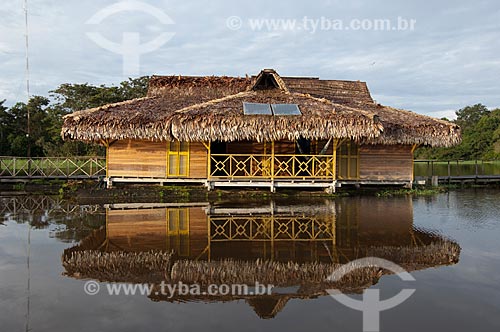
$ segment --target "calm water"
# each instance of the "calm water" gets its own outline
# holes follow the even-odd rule
[[[292,261],[300,265],[343,263],[373,254],[392,260],[407,269],[416,280],[410,285],[394,275],[382,275],[378,281],[364,282],[355,281],[346,286],[358,293],[367,287],[379,289],[383,298],[389,298],[404,288],[416,288],[414,295],[404,303],[381,314],[381,331],[498,331],[500,327],[500,191],[471,189],[422,198],[378,198],[372,197],[292,202],[232,202],[216,203],[198,202],[181,206],[135,205],[127,204],[107,206],[99,205],[76,206],[48,197],[0,197],[0,321],[1,331],[111,331],[166,330],[245,331],[267,330],[280,331],[362,331],[362,314],[337,302],[325,293],[325,288],[309,280],[307,285],[298,282],[295,275],[274,282],[287,284],[268,297],[207,297],[199,296],[166,298],[143,295],[110,295],[102,289],[112,282],[157,283],[158,275],[138,267],[137,257],[174,251],[171,263],[189,261],[202,279],[201,266],[224,260],[230,271],[221,278],[229,282],[242,275],[246,281],[253,277],[240,270],[242,263],[252,269],[257,259],[279,263]],[[90,280],[100,280],[101,293],[91,296],[84,293],[84,284]],[[113,266],[97,265],[98,255],[123,257]],[[85,257],[87,264],[71,262],[69,257]],[[360,294],[350,294],[352,298],[362,299]]]

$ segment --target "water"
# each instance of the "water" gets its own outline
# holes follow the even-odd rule
[[[297,276],[287,276],[273,295],[238,297],[177,296],[171,299],[150,295],[110,295],[104,290],[115,281],[157,284],[164,275],[154,273],[154,267],[144,273],[144,256],[175,251],[172,262],[190,261],[201,278],[200,268],[224,259],[236,276],[217,276],[227,281],[240,278],[249,280],[253,275],[238,270],[246,261],[248,269],[254,267],[256,259],[271,260],[277,264],[293,261],[302,266],[315,262],[319,264],[345,263],[354,259],[375,254],[394,261],[411,272],[415,282],[402,281],[397,275],[383,274],[379,279],[361,278],[338,286],[350,288],[351,297],[360,300],[363,288],[380,289],[382,298],[389,298],[404,288],[416,288],[415,294],[399,306],[381,313],[380,331],[497,331],[500,327],[500,252],[499,191],[469,189],[430,197],[408,198],[343,198],[335,200],[246,202],[188,203],[181,206],[133,205],[128,204],[107,206],[97,205],[76,206],[48,197],[2,197],[0,203],[0,321],[3,331],[60,331],[105,331],[170,330],[246,331],[265,330],[290,331],[319,330],[362,331],[362,314],[339,303],[326,294],[324,285],[311,280],[299,282]],[[123,257],[114,266],[96,265],[98,252],[107,257]],[[102,290],[96,295],[85,295],[85,282],[97,280]],[[68,261],[70,256],[91,259],[87,265]],[[270,275],[262,275],[264,279],[278,279]]]

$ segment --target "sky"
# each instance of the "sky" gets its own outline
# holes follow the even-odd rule
[[[442,0],[436,1],[367,0],[279,1],[259,0],[240,2],[233,0],[192,1],[186,0],[146,0],[136,1],[104,0],[28,0],[30,80],[31,94],[48,96],[50,91],[65,83],[116,84],[130,77],[145,75],[220,75],[237,76],[254,75],[264,68],[275,68],[281,76],[311,76],[326,79],[366,81],[373,97],[379,103],[437,117],[453,118],[455,111],[468,105],[482,103],[490,108],[500,107],[500,2],[496,0]],[[0,100],[6,99],[6,106],[26,100],[25,47],[25,32],[23,0],[9,0],[1,4],[0,12]],[[137,49],[149,52],[137,55]]]

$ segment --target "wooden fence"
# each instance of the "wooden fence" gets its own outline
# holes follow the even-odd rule
[[[106,162],[105,158],[99,157],[73,157],[69,158],[61,157],[39,157],[35,158],[17,157],[0,157],[0,178],[33,179],[39,178],[50,179],[93,179],[106,175]]]

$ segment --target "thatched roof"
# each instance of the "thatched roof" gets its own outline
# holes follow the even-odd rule
[[[230,141],[245,140],[266,141],[292,139],[302,137],[314,139],[339,138],[348,138],[367,143],[400,144],[421,144],[437,146],[450,146],[460,142],[460,129],[455,124],[411,112],[374,104],[365,82],[322,80],[315,78],[297,78],[281,77],[273,70],[264,70],[254,78],[218,77],[155,76],[151,79],[147,97],[113,104],[73,113],[65,116],[61,134],[64,139],[91,141],[126,139],[201,141]],[[243,115],[243,102],[278,104],[282,103],[297,104],[303,114],[294,116]]]

